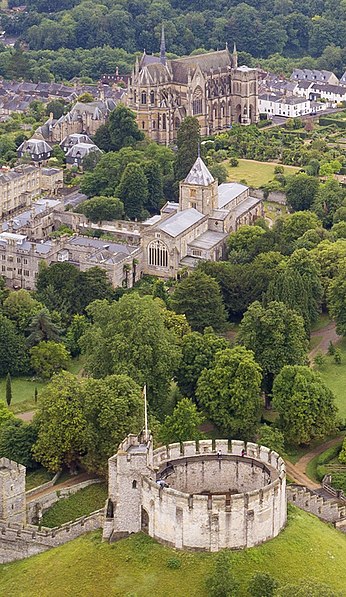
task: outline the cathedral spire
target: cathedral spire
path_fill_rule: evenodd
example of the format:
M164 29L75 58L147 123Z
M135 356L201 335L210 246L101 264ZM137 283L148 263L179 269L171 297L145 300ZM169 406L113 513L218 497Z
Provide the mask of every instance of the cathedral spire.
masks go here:
M234 43L232 55L232 66L235 70L238 66L238 56L237 49L235 41Z
M162 24L161 36L160 53L160 61L164 66L166 63L166 50L165 39L164 24Z

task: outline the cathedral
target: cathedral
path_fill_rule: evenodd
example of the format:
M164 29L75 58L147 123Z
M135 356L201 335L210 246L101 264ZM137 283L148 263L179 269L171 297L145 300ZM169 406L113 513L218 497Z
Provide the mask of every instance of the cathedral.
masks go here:
M235 45L231 54L227 47L223 50L175 59L166 59L164 29L162 29L160 56L148 55L144 52L140 60L137 60L128 83L127 104L136 114L139 128L154 141L167 145L175 141L180 124L186 116L195 116L199 122L202 136L210 135L228 128L234 123L240 123L246 125L257 122L259 117L258 100L258 78L257 71L246 66L238 66L238 58Z

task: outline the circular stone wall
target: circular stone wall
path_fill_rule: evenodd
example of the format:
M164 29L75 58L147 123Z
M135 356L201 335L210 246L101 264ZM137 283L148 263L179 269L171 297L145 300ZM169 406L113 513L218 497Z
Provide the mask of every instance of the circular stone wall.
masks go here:
M157 472L157 480L147 476L142 478L142 513L146 521L148 533L162 543L181 549L216 551L223 548L242 548L254 546L275 537L286 523L286 479L284 462L277 454L264 447L249 443L245 446L242 442L234 441L229 445L227 441L217 440L214 446L211 441L205 440L197 445L193 442L187 442L181 445L176 444L154 451L154 462ZM156 482L161 479L169 486L163 488ZM245 449L247 455L241 456Z

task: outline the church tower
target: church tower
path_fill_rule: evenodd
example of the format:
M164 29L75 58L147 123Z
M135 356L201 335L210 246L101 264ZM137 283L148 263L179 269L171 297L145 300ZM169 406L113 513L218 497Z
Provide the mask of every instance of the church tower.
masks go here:
M197 159L185 179L180 184L179 202L180 210L194 208L201 213L205 215L211 215L214 209L217 209L218 201L218 184L199 155Z

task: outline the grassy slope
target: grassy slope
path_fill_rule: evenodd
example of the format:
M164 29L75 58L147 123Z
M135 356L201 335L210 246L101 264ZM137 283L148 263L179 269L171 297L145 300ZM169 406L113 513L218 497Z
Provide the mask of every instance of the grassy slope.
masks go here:
M95 532L55 549L21 562L0 566L0 594L15 597L77 597L135 596L148 597L206 597L205 579L212 569L216 555L178 552L161 546L145 536L137 535L110 545L100 542L100 532ZM288 526L277 538L257 548L233 553L234 573L241 584L244 597L249 579L256 571L267 571L282 583L293 582L300 578L325 582L335 589L346 591L346 535L332 528L310 515L291 507ZM172 557L181 559L181 569L169 569L166 562Z
M90 513L103 507L107 497L107 489L106 485L102 483L89 486L81 490L67 498L61 500L55 504L44 513L42 520L42 525L44 526L53 527L58 526L75 519L81 516L90 514Z
M327 364L318 369L328 387L334 392L336 399L336 404L339 410L339 414L342 419L346 419L346 396L345 392L346 382L346 338L337 344L342 354L342 362L340 365L334 364L332 356L326 356Z
M274 178L274 169L277 164L262 162L251 160L240 159L238 167L231 167L228 160L222 163L226 166L228 173L228 180L238 182L241 180L246 180L247 184L252 187L257 188L265 184ZM292 166L284 166L284 171L285 175L293 174L300 169Z
M26 479L26 491L30 490L39 486L49 481L53 478L53 475L43 468L40 468L36 470L29 473L27 468Z

